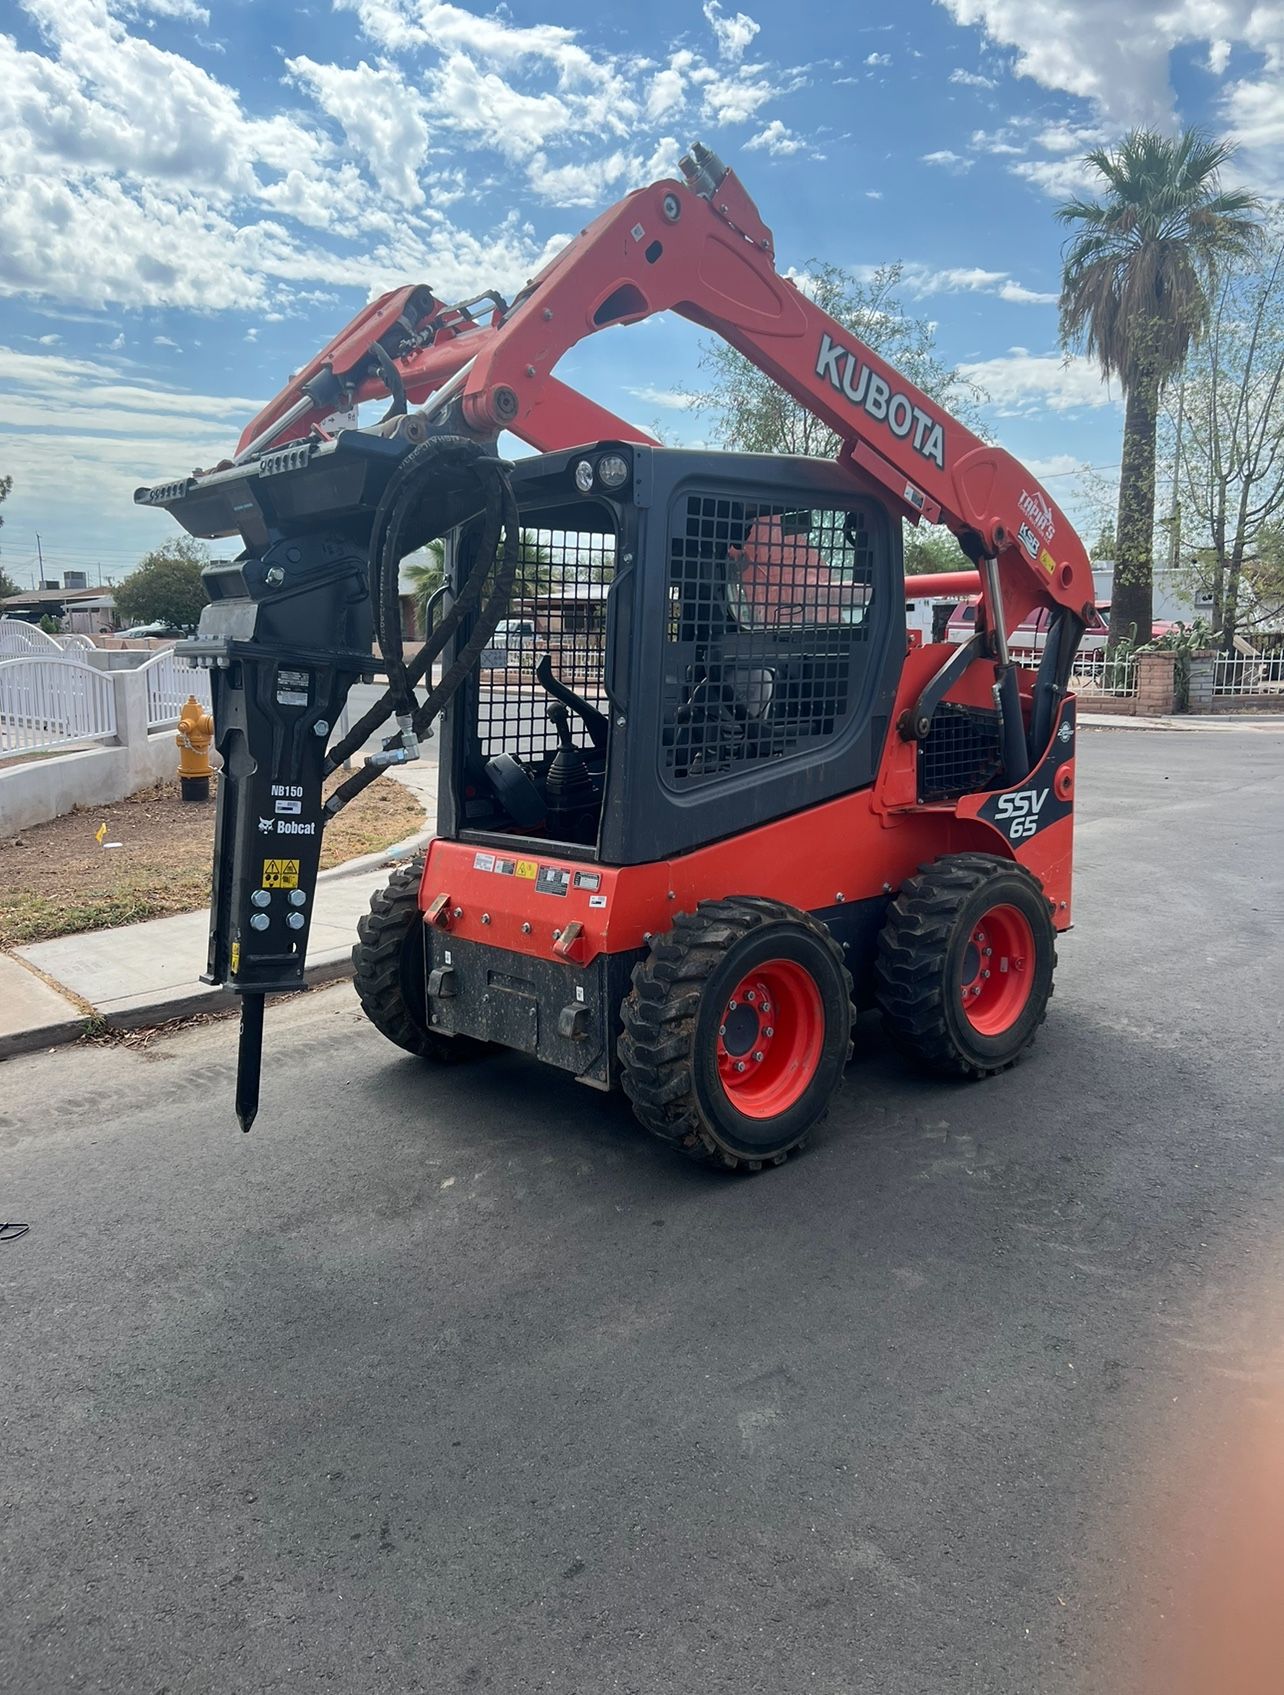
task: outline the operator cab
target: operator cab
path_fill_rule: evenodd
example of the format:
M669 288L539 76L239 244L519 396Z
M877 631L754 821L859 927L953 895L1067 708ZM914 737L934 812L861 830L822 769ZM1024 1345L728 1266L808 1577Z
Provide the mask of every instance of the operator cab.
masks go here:
M444 718L441 833L476 842L481 850L520 857L522 843L615 864L640 863L689 849L874 781L905 643L899 522L831 462L602 444L518 461L512 475L522 523L520 567L508 610L479 666ZM465 580L483 527L477 518L452 534L451 580Z

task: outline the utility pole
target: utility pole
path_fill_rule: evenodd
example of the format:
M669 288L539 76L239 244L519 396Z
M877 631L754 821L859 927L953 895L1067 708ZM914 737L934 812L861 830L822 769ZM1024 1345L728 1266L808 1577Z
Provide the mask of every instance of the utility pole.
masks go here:
M38 531L35 536L38 559L38 571L37 592L43 591L45 582L45 576L40 536Z

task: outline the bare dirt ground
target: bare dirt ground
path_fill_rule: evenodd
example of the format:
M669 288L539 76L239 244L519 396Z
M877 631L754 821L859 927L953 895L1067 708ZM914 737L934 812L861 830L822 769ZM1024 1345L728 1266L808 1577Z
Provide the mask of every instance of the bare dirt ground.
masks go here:
M212 780L209 804L183 804L177 777L105 807L82 809L0 841L0 948L200 908L209 900L216 778ZM423 805L407 787L392 781L373 785L348 806L325 830L321 859L322 870L388 846L415 833L424 823ZM96 834L105 825L104 843L120 843L119 847L100 846Z

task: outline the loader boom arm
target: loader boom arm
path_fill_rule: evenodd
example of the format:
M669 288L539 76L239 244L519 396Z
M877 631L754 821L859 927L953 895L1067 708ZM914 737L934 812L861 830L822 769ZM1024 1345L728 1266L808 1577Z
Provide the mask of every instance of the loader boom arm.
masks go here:
M608 438L647 442L650 437L554 378L554 367L567 350L599 330L671 311L722 337L840 437L839 462L880 485L907 519L941 523L953 531L972 560L995 559L1008 631L1037 606L1063 606L1085 620L1094 601L1090 563L1082 543L1054 501L1012 455L983 441L823 311L775 267L773 238L734 172L698 145L683 163L686 182L666 180L633 192L596 219L533 279L511 307L489 295L485 312L445 306L424 286L394 290L367 307L245 430L238 457L306 435L340 407L392 393L395 403L426 403L449 382L462 424L484 438L506 429L542 451Z

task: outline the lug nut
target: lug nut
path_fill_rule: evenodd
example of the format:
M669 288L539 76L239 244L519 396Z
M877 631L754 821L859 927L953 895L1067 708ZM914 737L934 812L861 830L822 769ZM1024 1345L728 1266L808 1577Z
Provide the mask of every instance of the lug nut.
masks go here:
M746 994L746 1000L750 1003L754 1003L756 1000L756 993L751 990Z
M728 1003L728 1010L734 1010L737 1006L737 1001L733 998Z
M754 1052L753 1057L756 1062L761 1063L764 1058L764 1053L760 1050Z
M983 956L988 958L992 956L992 948L988 946L983 949Z
M744 1061L738 1061L736 1064L736 1071L739 1073L743 1073L746 1069L746 1065Z
M767 1039L770 1039L774 1037L774 1027L769 1026L764 1029L764 1034Z
M726 1025L724 1024L719 1027L718 1033L720 1038L725 1038L726 1032Z
M983 979L989 979L991 974L989 968L983 970L981 974Z

